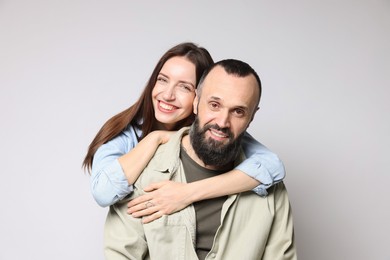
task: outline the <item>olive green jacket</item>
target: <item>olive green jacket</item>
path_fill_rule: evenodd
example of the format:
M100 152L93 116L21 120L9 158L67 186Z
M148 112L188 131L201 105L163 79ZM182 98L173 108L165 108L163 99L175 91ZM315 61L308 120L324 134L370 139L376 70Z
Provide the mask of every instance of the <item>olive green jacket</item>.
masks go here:
M184 171L179 157L181 137L188 132L188 128L184 128L171 137L169 142L159 147L150 162L136 182L134 192L123 200L110 207L105 226L105 255L107 260L136 259L171 260L193 260L198 259L194 248L196 237L196 223L194 207L191 205L176 213L164 216L159 219L147 224L142 224L140 219L134 218L127 214L127 202L132 199L144 193L142 188L151 183L166 180L171 180L179 182L186 182ZM221 214L221 224L215 235L213 246L206 259L234 260L241 259L251 260L260 259L266 260L297 259L294 241L293 222L290 205L284 184L281 182L268 189L269 195L263 198L251 191L229 196L223 206Z

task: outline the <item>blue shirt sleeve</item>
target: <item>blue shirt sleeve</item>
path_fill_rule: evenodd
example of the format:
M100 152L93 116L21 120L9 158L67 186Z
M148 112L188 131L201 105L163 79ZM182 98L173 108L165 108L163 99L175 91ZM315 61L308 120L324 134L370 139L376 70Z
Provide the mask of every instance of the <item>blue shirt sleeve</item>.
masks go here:
M127 153L136 146L138 142L134 127L129 127L119 135L101 146L96 152L93 159L91 175L91 189L93 197L100 206L104 207L112 205L123 198L131 192L133 191L133 186L129 184L121 166L118 160L119 157Z
M283 180L285 176L285 170L284 166L282 162L276 154L272 152L266 147L262 144L253 138L250 134L246 132L242 140L242 145L245 155L248 158L235 168L243 172L261 182L261 184L252 190L261 196L265 196L269 193L265 190L274 184L275 184Z

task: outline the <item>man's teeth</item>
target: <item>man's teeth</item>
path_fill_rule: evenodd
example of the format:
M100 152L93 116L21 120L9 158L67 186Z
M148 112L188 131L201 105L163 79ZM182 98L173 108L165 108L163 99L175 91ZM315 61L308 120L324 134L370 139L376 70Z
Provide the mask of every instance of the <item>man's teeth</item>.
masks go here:
M163 103L160 102L160 107L162 107L164 109L169 110L173 110L174 108L174 106Z
M226 135L218 133L214 131L211 131L212 134L216 136L221 138L225 138L226 136Z

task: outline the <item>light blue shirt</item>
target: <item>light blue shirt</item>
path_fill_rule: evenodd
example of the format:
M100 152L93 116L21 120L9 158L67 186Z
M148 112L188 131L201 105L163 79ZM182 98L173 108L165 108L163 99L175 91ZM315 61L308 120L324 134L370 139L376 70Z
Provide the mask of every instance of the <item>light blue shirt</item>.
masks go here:
M141 135L141 131L130 126L116 137L99 147L94 156L92 165L91 184L92 195L98 204L103 207L112 205L133 191L133 185L129 185L122 168L119 163L118 158L127 153L136 146L138 142L137 137ZM283 180L285 176L285 171L284 166L279 157L253 138L249 133L245 133L242 142L242 147L247 159L237 166L236 168L262 183L252 190L262 197L268 194L266 189L274 184Z

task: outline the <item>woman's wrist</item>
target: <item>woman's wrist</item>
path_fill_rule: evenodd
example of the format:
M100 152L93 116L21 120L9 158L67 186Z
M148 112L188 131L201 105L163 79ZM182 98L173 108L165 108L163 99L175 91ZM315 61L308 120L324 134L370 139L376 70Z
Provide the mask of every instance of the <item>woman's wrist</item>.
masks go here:
M213 197L209 190L211 190L211 187L207 186L206 182L202 180L201 181L197 181L189 183L188 184L186 188L186 191L188 195L185 201L189 204L188 205L193 203L199 201L212 198Z
M188 198L192 203L198 201L229 195L251 190L259 184L259 182L251 177L242 172L238 170L233 170L226 173L190 183L189 186L191 192Z
M158 145L166 143L169 139L167 132L168 131L160 130L156 130L150 133L156 145L158 146Z

